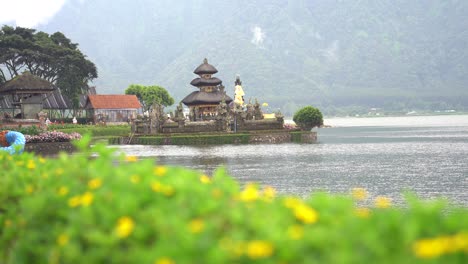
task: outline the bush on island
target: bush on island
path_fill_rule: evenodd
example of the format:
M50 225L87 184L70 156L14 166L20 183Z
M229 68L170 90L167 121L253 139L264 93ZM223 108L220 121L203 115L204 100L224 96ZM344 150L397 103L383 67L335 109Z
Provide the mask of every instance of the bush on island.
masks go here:
M307 106L302 108L295 113L293 117L293 121L300 127L304 130L310 130L314 127L318 127L323 125L323 116L319 109L312 106Z

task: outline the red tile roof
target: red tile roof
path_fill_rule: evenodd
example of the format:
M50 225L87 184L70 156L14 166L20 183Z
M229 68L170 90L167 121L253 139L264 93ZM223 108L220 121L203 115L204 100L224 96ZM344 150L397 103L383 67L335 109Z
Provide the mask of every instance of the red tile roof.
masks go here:
M135 95L88 95L88 107L95 109L136 109L141 107L140 103Z

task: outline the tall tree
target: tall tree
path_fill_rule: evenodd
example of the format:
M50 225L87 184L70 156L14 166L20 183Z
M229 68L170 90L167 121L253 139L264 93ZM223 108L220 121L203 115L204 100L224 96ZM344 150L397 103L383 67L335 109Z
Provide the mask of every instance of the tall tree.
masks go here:
M125 90L125 94L131 94L136 95L140 102L142 106L144 111L150 110L152 103L156 103L160 104L164 106L169 106L174 104L174 99L170 96L168 92L165 88L158 86L145 86L136 84L132 84Z
M51 35L44 32L37 32L33 29L18 27L3 26L0 32L0 84L19 75L24 71L28 71L57 85L63 94L72 100L75 108L78 106L78 101L79 95L85 93L88 88L88 82L98 77L96 66L90 61L86 57L78 48L78 44L72 42L63 33L57 32Z

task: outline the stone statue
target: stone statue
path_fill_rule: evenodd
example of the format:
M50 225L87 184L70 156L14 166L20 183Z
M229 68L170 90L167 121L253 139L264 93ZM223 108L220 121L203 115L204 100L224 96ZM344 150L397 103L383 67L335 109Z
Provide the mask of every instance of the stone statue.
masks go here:
M264 119L262 110L261 109L260 104L259 104L257 99L255 99L254 110L254 119L256 120L260 120Z
M254 118L254 114L255 110L253 105L249 102L250 103L246 105L246 115L245 119L248 120L253 120Z
M185 116L184 116L182 103L180 102L178 106L176 108L175 112L174 112L172 120L177 122L180 121L185 120Z

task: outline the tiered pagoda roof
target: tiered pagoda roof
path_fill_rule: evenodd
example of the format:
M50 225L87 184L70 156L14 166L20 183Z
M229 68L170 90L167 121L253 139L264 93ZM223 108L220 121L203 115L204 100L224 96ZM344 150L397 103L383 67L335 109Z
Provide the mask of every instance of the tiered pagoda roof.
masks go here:
M206 105L212 105L219 104L223 99L229 104L233 100L228 96L227 96L222 85L222 81L218 78L210 76L218 72L218 71L215 67L208 63L208 60L205 58L202 64L199 65L193 72L201 77L193 79L190 84L200 89L199 91L195 91L185 97L182 101L185 105L189 106Z

